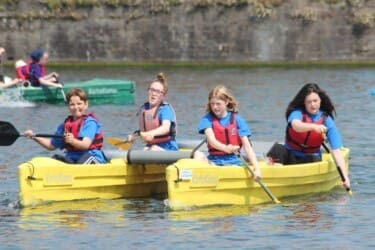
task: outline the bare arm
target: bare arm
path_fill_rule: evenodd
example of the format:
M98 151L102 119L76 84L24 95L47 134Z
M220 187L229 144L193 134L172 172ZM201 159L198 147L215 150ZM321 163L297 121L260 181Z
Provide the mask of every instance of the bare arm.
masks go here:
M156 129L145 132L141 132L140 135L144 141L149 142L153 140L156 136L160 136L168 134L170 131L171 125L171 121L167 120L163 120L162 125ZM130 139L134 139L135 137L133 136L131 137L128 138Z
M261 174L259 165L257 160L256 155L250 142L247 136L243 136L245 137L241 137L242 145L243 148L247 156L251 163L254 168L254 172L255 176L254 177L255 179L259 179L261 178Z
M168 134L170 131L171 125L171 121L167 120L163 120L161 126L153 130L147 131L147 133L148 133L154 137L157 136Z
M296 120L292 120L291 125L294 130L301 133L310 131L314 130L319 133L323 133L328 129L323 125L322 125L311 123L307 123L303 122L300 120L294 119Z
M218 141L215 136L213 131L212 128L206 128L204 132L206 136L207 140L207 144L208 142L211 146L220 151L227 152L225 153L231 154L239 151L239 146L229 145L224 144Z
M32 139L40 145L48 150L52 151L56 149L51 143L51 139L47 138L36 137L34 136L34 132L31 130L27 130L24 132L24 136L28 138Z
M73 134L69 133L68 133L64 135L64 138L65 142L69 144L76 149L84 151L84 150L88 150L92 143L91 139L87 137L84 137L82 140L74 138Z

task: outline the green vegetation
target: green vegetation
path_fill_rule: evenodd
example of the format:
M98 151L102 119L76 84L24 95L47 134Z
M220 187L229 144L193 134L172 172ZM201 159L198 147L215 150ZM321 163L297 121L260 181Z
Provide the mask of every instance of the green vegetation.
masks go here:
M361 9L357 10L359 11L354 12L350 19L351 23L358 25L364 28L371 28L375 26L375 9L365 8Z
M291 11L290 16L294 18L300 19L305 22L312 22L317 21L319 17L319 13L318 10L310 7L308 7L307 6L300 9L298 9Z

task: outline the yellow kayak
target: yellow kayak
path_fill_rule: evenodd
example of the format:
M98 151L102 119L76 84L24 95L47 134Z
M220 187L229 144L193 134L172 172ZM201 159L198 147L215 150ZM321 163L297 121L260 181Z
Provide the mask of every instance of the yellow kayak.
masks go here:
M53 159L44 157L37 157L28 162L22 164L18 167L19 177L19 196L21 206L31 206L46 202L57 201L65 201L83 199L109 199L139 197L147 197L156 194L166 193L165 170L165 165L141 164L127 164L125 159L113 159L110 164L96 165L69 165Z
M65 201L89 199L109 199L126 198L147 197L160 194L165 194L167 190L167 186L165 178L165 170L167 166L178 159L190 157L190 151L180 152L159 152L151 151L133 150L128 152L124 151L119 151L111 152L110 156L114 158L107 164L95 164L91 165L69 164L46 157L37 157L18 166L19 192L20 205L23 207L34 206L43 203L58 201Z
M256 204L270 201L258 184L252 180L244 167L217 167L189 159L191 152L187 151L173 152L158 152L133 150L128 152L119 150L108 164L88 165L68 164L46 157L37 157L27 162L23 163L18 167L19 191L20 206L32 206L47 202L92 199L109 199L147 197L168 193L168 200L170 208L174 210L189 207L222 204ZM325 192L340 184L339 176L330 155L324 153L322 162L308 164L284 166L269 166L265 161L260 161L261 168L264 182L277 198L317 192ZM348 167L349 149L343 149L345 158ZM264 148L259 153L264 152Z
M167 167L166 172L166 178L168 185L168 206L173 210L178 210L196 207L215 205L250 205L271 202L270 199L256 181L252 180L246 168L235 166L228 166L220 167L207 164L190 159L182 159ZM323 160L319 162L305 164L291 165L269 165L264 161L260 161L260 165L264 184L267 186L278 199L293 196L315 193L326 192L341 184L340 178L333 160L329 154L323 154ZM347 169L349 166L349 149L345 148L343 150Z

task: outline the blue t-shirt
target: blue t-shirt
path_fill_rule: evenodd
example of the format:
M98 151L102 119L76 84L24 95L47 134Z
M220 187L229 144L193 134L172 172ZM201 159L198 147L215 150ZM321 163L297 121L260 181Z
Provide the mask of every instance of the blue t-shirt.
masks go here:
M167 120L171 122L171 126L177 127L176 126L176 121L174 112L170 106L171 105L162 105L158 110L157 115L161 125L163 121ZM171 141L155 144L158 146L162 148L167 151L178 151L179 149L177 142L174 137L173 139L169 140ZM147 103L143 106L146 110L150 109L149 103ZM150 146L152 145L148 145L146 146Z
M208 159L216 165L220 166L229 165L237 165L241 166L242 164L241 162L235 154L229 154L220 156L208 155ZM245 121L241 116L237 114L236 117L236 122L239 135L241 138L245 136L250 138L251 132ZM207 113L200 121L198 127L198 132L203 135L207 128L212 128L213 120L213 116L211 113ZM227 116L218 119L220 124L225 127L230 124L231 116L232 112L228 111Z
M92 142L94 139L96 134L100 132L101 128L101 126L98 122L98 121L91 117L87 117L84 122L81 128L80 127L79 137L82 138L86 137L90 139ZM102 163L106 163L106 161L104 155L102 151L97 149L92 149L94 150L87 150L71 152L66 152L66 156L71 159L75 161L76 161L87 152L96 158L98 162ZM52 145L56 148L64 149L64 143L63 139L59 138L53 138L51 142ZM64 133L64 125L63 123L58 126L58 127L55 133L57 135L63 135Z
M32 86L37 87L41 86L40 85L39 78L44 77L42 67L40 64L36 63L31 63L29 67L29 80Z
M343 145L341 138L341 137L337 128L334 121L331 116L328 116L325 121L323 125L327 127L327 133L326 133L328 141L332 149L338 149L342 147ZM289 115L288 120L288 125L289 123L290 125L293 120L301 120L302 122L302 110L298 109L296 110L295 110ZM286 148L290 150L295 155L299 157L305 157L306 155L307 154L293 149L285 142L285 144ZM323 113L324 112L320 111L318 113L314 115L310 115L310 116L313 122L317 121L322 117ZM319 151L313 154L314 155L320 157L321 155L320 149Z

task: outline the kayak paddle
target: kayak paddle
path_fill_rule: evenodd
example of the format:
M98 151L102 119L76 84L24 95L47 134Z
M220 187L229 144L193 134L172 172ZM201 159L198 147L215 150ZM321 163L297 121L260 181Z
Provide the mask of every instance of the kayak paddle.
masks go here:
M344 176L341 168L338 164L336 159L331 149L329 148L327 143L326 142L326 137L323 138L325 138L325 142L322 144L324 148L327 152L328 153L330 153L331 157L333 160L336 166L336 168L339 174L342 181L343 182L345 182L345 176ZM352 191L351 191L350 187L345 187L346 190L349 195L352 195Z
M11 123L4 121L0 121L0 146L9 146L13 144L19 137L24 137L24 135L21 135L17 130ZM46 134L35 134L35 137L54 138L60 138L64 137L62 135Z
M272 193L265 185L262 181L263 180L254 180L258 182L258 183L266 193L269 197L275 204L279 204L281 203ZM241 153L237 153L237 155L240 160L251 174L253 176L254 176L254 172L252 168L249 165L243 158L240 154Z
M118 148L118 149L125 150L129 150L133 144L134 142L135 141L130 141L114 137L109 137L111 138L107 138L106 140L109 144ZM135 130L132 135L139 136L140 136L141 131L139 130ZM159 138L163 138L165 136L156 136L154 137L155 139Z
M105 140L109 143L109 144L118 148L118 149L125 150L129 150L131 148L132 144L132 142L118 138L114 137L110 137Z
M3 82L4 82L4 78L3 67L3 56L4 55L0 54L0 58L1 62L0 67L0 81Z
M65 103L67 103L67 98L65 93L62 87L60 90L63 97ZM57 82L61 84L63 87L64 85L64 83L60 81L59 77L57 76L55 77Z

